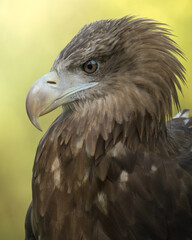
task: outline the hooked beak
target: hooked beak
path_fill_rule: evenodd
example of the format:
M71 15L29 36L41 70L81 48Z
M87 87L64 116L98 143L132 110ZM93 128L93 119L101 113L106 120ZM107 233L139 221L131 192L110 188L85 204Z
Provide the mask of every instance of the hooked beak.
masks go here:
M76 93L94 86L98 84L96 82L84 83L76 78L70 78L68 77L61 82L57 73L54 71L45 75L35 82L30 89L27 95L26 104L26 108L28 116L33 125L38 129L42 131L42 130L38 122L38 117L46 114L60 106L73 101L72 96Z

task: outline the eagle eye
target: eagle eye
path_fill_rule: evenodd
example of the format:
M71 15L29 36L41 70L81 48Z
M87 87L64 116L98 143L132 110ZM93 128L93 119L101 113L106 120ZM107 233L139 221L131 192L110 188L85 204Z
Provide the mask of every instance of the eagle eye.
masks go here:
M90 60L86 62L83 64L83 70L87 73L91 74L95 72L98 68L98 63L94 60Z

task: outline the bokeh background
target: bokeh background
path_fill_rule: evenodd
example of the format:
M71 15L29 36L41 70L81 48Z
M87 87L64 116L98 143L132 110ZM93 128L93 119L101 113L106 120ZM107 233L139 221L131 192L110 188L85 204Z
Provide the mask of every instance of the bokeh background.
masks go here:
M24 239L24 223L25 213L31 200L31 184L32 168L37 145L43 133L36 130L28 120L25 109L25 99L29 88L36 80L49 71L54 60L60 51L71 39L83 25L99 19L108 18L118 18L129 14L144 17L155 19L159 21L167 23L171 28L176 36L174 40L178 42L182 49L185 53L187 61L181 60L187 70L188 87L183 87L184 99L180 94L181 108L192 108L192 0L162 0L158 1L152 0L94 0L96 1L85 0L0 0L0 112L0 225L0 239L4 240L15 239ZM40 119L40 124L45 131L61 110L59 109Z

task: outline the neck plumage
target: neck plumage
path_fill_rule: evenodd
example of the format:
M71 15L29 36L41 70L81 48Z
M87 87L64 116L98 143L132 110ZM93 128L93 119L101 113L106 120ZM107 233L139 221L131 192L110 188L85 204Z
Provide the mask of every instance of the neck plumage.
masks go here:
M119 142L121 142L132 151L136 151L138 148L141 149L150 150L154 148L159 138L164 139L166 138L166 132L165 121L161 122L156 118L145 111L142 113L135 111L129 111L127 104L117 100L112 97L107 97L88 102L82 104L76 103L71 111L63 112L53 124L51 127L56 133L56 135L60 142L60 144L64 144L70 147L72 154L75 155L84 147L89 157L93 157L96 159L106 153L106 151Z
M94 176L99 177L102 181L106 178L110 163L114 159L123 154L126 162L130 160L128 154L135 155L135 152L142 150L147 151L154 151L158 154L164 154L167 148L164 140L165 136L157 126L148 113L141 115L136 112L126 111L127 105L116 102L112 99L105 98L74 106L73 110L65 111L56 119L42 139L38 147L34 165L33 182L42 185L52 186L52 190L50 190L50 196L52 192L57 186L62 192L64 187L67 193L74 191L84 184L88 179L96 184ZM85 185L91 187L90 191L85 191L91 193L92 189L92 185ZM99 188L96 185L95 191Z

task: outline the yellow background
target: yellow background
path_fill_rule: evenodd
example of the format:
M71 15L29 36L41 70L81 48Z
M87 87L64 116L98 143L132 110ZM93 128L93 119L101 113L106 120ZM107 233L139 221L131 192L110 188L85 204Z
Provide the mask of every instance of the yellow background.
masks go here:
M25 99L29 88L36 80L49 71L54 60L60 51L70 40L84 24L97 20L105 18L118 18L128 14L155 19L162 22L169 24L177 37L173 37L179 44L186 55L187 61L182 61L187 70L188 88L184 86L184 99L180 94L181 108L192 108L192 0L163 0L159 1L151 0L54 0L0 0L0 107L1 114L0 117L0 239L4 240L11 239L24 239L24 219L27 208L31 200L31 185L32 167L36 149L39 141L43 134L35 129L28 120L25 109ZM56 111L40 119L40 123L45 131L55 117L59 114L60 110Z

